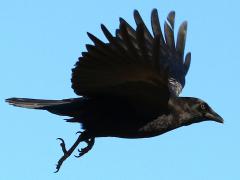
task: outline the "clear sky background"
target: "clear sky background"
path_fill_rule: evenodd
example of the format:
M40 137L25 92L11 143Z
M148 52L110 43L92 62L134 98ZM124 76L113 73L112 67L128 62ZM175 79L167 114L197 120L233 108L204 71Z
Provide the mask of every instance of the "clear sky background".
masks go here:
M23 0L0 0L0 115L0 180L15 180L19 179L30 180L71 180L75 179L94 180L214 180L240 179L240 140L239 97L240 87L239 83L240 73L240 35L239 11L240 5L239 0L203 0L199 1L185 0L151 0L147 1L139 0L103 1L93 0L84 1L74 0L65 1L61 0L43 0L39 1ZM226 120L224 125L212 122L205 122L181 128L154 138L134 140L111 138L103 138L97 139L93 150L79 160L71 156L63 165L59 173L54 174L55 164L62 155L62 151L56 138L61 137L65 139L68 148L78 138L75 134L79 129L78 125L64 122L62 118L43 111L23 109L10 106L4 102L4 98L19 97L58 99L76 97L72 90L70 81L71 69L82 51L86 50L84 44L91 43L86 34L87 30L105 41L99 25L103 23L113 32L119 26L118 18L122 17L134 26L133 10L138 9L149 28L152 8L158 8L162 23L170 10L176 10L176 28L184 20L188 21L188 33L186 49L192 52L192 64L186 80L187 80L182 96L194 96L206 100Z

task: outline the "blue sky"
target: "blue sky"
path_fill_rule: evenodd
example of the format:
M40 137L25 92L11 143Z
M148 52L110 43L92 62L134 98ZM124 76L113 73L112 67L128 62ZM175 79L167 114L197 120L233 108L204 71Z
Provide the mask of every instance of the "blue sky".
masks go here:
M240 56L239 49L240 35L239 13L240 1L234 0L206 1L177 0L163 1L158 0L146 1L123 0L119 1L101 1L93 0L83 1L43 0L39 1L23 0L0 1L0 79L1 83L0 104L1 113L0 130L1 151L0 156L0 180L14 180L18 179L31 180L53 179L125 180L132 179L143 180L147 179L156 180L176 179L181 180L213 180L240 179L239 167L240 163L240 147L239 94L240 90L239 79ZM118 19L120 15L133 25L133 10L138 9L149 28L150 22L150 13L153 8L158 8L162 23L170 10L176 10L176 23L177 27L183 20L188 20L187 50L192 51L192 62L185 88L181 96L195 96L205 100L226 120L224 125L211 122L205 122L182 128L151 139L132 140L113 138L103 138L97 139L93 150L81 159L70 157L64 164L59 173L53 174L55 164L62 154L57 137L65 138L68 147L78 138L75 134L79 129L79 125L65 123L62 119L47 112L16 108L6 104L3 99L14 96L34 98L57 99L76 97L71 88L70 80L72 67L80 54L85 49L84 45L90 42L85 32L89 31L104 40L99 24L104 23L113 32L118 26Z

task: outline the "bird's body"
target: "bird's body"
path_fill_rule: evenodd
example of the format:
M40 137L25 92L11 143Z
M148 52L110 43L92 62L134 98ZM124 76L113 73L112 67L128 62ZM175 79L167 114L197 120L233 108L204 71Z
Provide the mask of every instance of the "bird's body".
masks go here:
M182 126L208 120L212 120L223 123L223 119L217 114L203 101L199 99L191 97L178 97L185 84L185 77L190 66L191 54L187 53L184 60L184 52L187 27L187 23L183 22L179 28L176 43L174 37L174 30L175 12L170 12L164 25L164 36L163 36L158 18L157 10L155 8L152 13L151 20L153 35L149 32L137 10L133 12L137 27L135 31L126 21L120 18L120 27L116 31L116 36L113 36L104 25L100 26L109 43L104 43L96 37L89 33L88 34L94 45L86 45L88 51L83 53L72 72L72 87L75 93L83 97L78 98L59 100L45 100L21 98L11 98L7 100L10 104L21 107L36 109L43 109L55 114L70 117L67 122L81 123L83 131L72 147L67 151L64 142L60 137L61 145L64 155L59 161L57 167L57 172L66 158L68 158L80 142L85 141L89 145L80 151L79 157L86 153L92 148L96 137L144 138L147 138L159 135Z
M187 97L173 97L169 99L168 105L168 109L161 109L156 105L151 105L144 103L133 104L126 99L114 97L103 97L99 98L78 98L59 100L42 100L22 98L12 98L8 103L17 102L13 105L21 107L39 109L43 109L55 114L70 117L66 122L78 123L82 123L82 129L87 130L88 134L86 138L103 137L137 138L147 138L159 135L184 125L188 125L188 115L190 118L191 112L188 112L192 104L199 100L195 98ZM191 104L186 104L185 98L190 100Z

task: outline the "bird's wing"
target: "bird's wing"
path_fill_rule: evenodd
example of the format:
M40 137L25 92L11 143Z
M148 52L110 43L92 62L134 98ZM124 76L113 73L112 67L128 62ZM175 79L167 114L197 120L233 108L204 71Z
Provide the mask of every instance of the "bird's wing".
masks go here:
M159 66L163 66L168 68L168 86L170 91L172 95L178 96L181 92L185 84L185 77L187 73L190 66L191 56L190 52L187 53L184 61L184 53L187 31L187 22L185 21L181 24L178 31L176 43L175 44L174 31L175 17L175 13L176 12L172 11L168 14L167 19L164 24L164 36L162 32L157 11L158 10L154 9L151 16L151 21L153 36L151 34L144 23L138 11L134 10L134 17L137 27L135 31L124 19L120 18L120 28L116 30L116 37L121 40L123 45L125 49L129 49L126 42L124 38L124 33L121 27L121 24L125 24L127 31L129 35L127 41L130 41L136 54L140 56L147 61L154 62L152 61L156 60ZM154 56L154 48L158 48L158 53L159 53L157 57ZM142 36L138 32L142 28ZM156 41L160 43L157 46L154 44ZM144 42L144 45L141 43L138 42Z
M151 19L153 34L152 36L143 21L137 10L134 11L134 16L137 26L136 31L124 20L120 17L120 27L116 31L116 36L113 36L104 25L101 25L102 31L110 43L104 43L92 34L88 33L89 38L93 41L94 45L86 45L87 51L82 54L72 71L72 87L76 94L84 96L111 95L140 99L157 100L166 105L171 94L178 95L180 92L178 84L182 87L184 86L184 81L190 62L190 55L187 55L185 62L183 62L184 50L187 24L185 22L180 26L176 46L174 40L174 12L170 12L168 16L168 20L165 24L165 41L161 30L157 10L153 9Z

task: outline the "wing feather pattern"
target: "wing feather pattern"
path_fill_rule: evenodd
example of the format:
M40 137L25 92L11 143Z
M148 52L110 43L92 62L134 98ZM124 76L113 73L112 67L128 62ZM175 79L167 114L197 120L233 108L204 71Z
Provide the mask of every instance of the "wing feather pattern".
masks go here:
M89 38L93 41L94 45L86 45L87 52L84 51L72 71L72 87L76 94L83 96L111 95L136 99L152 100L161 101L160 105L166 105L168 100L171 95L179 95L185 83L185 76L189 68L191 56L189 52L183 61L186 37L187 25L185 21L179 28L176 45L175 46L174 33L175 12L170 12L164 25L164 38L161 30L157 10L153 9L151 17L151 21L153 34L150 33L138 11L134 10L134 17L136 24L136 30L125 21L124 19L120 18L120 25L114 37L105 26L101 24L101 28L109 43L103 42L93 35L88 33Z

